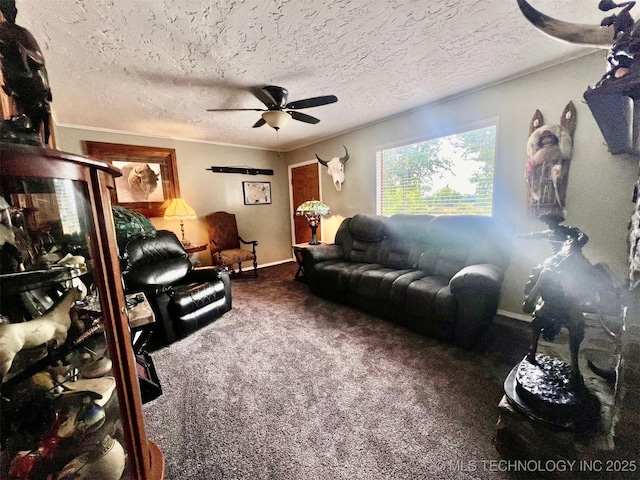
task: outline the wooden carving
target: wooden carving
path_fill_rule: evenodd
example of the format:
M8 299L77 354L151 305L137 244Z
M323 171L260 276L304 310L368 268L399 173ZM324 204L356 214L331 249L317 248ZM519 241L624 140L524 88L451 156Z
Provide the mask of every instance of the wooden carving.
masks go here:
M2 116L0 124L0 141L38 145L48 143L50 139L50 103L52 99L44 57L36 40L30 32L15 23L17 12L14 0L0 1L0 112Z
M560 124L544 124L544 120L540 111L536 110L531 122L529 130L530 134L527 146L527 152L528 158L525 169L525 176L528 188L527 198L528 210L528 215L536 218L543 214L553 213L564 216L566 192L572 151L573 137L576 126L576 111L573 103L569 102L562 113Z

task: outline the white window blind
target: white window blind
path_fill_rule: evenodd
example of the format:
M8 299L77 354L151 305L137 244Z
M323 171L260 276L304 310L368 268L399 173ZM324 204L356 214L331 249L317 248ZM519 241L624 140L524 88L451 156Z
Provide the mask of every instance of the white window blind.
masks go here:
M377 151L377 213L383 215L404 214L471 214L492 215L496 130L494 125L488 127Z

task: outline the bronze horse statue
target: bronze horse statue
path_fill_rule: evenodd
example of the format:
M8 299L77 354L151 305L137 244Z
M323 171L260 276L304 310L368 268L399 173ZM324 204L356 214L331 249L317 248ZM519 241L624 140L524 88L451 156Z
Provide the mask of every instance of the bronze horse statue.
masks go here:
M558 215L548 214L540 217L550 228L546 231L523 235L523 238L545 238L555 244L552 255L534 269L525 288L526 297L523 306L524 312L533 314L533 341L527 356L529 362L536 364L536 353L540 336L549 341L553 341L563 326L568 329L571 359L571 387L578 388L583 385L583 379L579 369L578 356L580 345L584 338L585 332L584 313L596 313L621 311L621 288L606 266L602 264L592 264L581 251L589 237L577 228L560 225L564 218Z

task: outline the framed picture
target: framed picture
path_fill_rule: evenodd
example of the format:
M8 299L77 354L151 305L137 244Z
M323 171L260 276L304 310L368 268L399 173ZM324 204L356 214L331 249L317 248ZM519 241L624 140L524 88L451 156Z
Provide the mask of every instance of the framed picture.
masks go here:
M113 203L138 212L147 217L158 217L163 215L165 202L180 197L175 150L167 148L128 145L86 141L87 153L90 157L111 163L122 171L122 176L115 179L115 189Z
M271 182L243 182L244 204L246 205L250 205L271 204Z

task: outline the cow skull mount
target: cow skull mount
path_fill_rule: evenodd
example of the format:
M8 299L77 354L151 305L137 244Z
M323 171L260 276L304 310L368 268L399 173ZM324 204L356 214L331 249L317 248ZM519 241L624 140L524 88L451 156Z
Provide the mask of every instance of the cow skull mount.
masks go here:
M349 160L349 154L347 148L343 145L345 151L345 155L341 157L335 157L328 161L323 161L316 153L316 157L319 162L327 168L327 173L332 177L334 185L337 191L341 191L341 186L345 179L345 170L344 170L346 162Z

